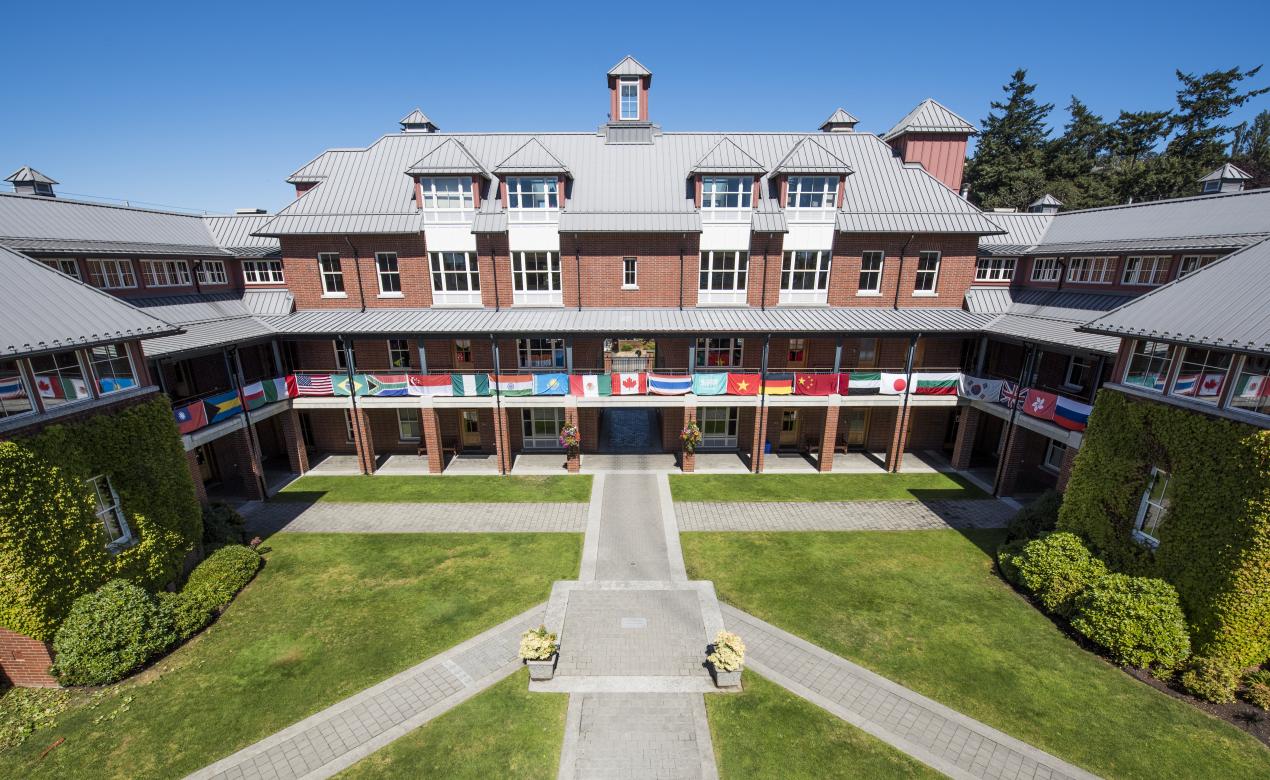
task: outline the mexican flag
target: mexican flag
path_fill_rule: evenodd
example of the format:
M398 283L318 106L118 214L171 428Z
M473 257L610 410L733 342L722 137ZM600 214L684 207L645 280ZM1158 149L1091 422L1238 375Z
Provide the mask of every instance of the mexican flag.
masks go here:
M569 391L571 395L583 397L599 397L613 395L610 375L574 375L569 378Z
M533 388L533 375L491 375L493 379L494 391L500 395L509 396L528 396L532 394Z
M1255 398L1270 395L1270 377L1262 375L1256 375L1244 374L1240 379L1240 383L1236 391L1237 395L1242 398Z
M841 375L845 382L840 380L839 387L839 394L856 395L866 395L879 394L881 387L881 376L880 372L854 371Z
M913 375L913 393L920 395L956 395L958 390L961 376L960 372L947 372L943 373L931 372L922 372Z
M270 403L289 398L292 394L290 391L286 378L275 378L264 380L261 382L266 402Z
M880 390L881 394L895 395L902 394L908 389L908 380L905 374L881 372L880 375Z
M408 395L413 396L452 396L452 389L451 374L410 374L408 378Z
M449 378L451 382L451 396L487 396L491 394L489 374L451 374Z
M613 373L611 382L613 395L641 395L647 393L647 382L645 373Z

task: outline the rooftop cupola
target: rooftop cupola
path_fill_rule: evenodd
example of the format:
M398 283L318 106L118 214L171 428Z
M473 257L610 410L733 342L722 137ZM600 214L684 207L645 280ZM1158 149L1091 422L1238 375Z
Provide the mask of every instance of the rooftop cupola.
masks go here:
M610 124L631 123L649 123L648 102L648 92L651 87L652 72L628 54L607 72L607 81L610 92L610 105L609 118Z
M1199 179L1203 194L1238 192L1244 189L1246 181L1251 180L1251 176L1229 162Z
M439 129L417 106L412 112L400 120L401 131L404 133L436 133Z
M1030 204L1027 209L1028 213L1053 214L1057 213L1063 204L1056 198L1052 195L1047 193Z
M847 133L854 132L858 119L839 106L820 127L821 132L845 132Z
M28 166L24 166L4 180L12 183L16 194L25 195L34 195L50 197L56 197L53 187L58 182Z
M955 192L960 191L964 170L965 154L968 138L978 130L970 123L933 99L926 99L880 138L893 148L898 156L906 163L917 163Z

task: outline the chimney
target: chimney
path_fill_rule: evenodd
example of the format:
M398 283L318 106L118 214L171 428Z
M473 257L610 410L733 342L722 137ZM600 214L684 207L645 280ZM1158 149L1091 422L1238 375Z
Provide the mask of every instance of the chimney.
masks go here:
M58 182L28 166L24 166L4 180L12 183L16 194L23 195L32 195L48 197L56 197L53 187Z
M1051 214L1056 214L1063 204L1055 197L1047 193L1030 204L1027 208L1028 213Z
M1226 193L1243 191L1246 181L1251 180L1251 176L1231 163L1226 163L1221 167L1211 172L1199 180L1202 194Z
M399 120L402 133L436 133L439 129L417 106L411 113Z
M820 127L821 132L834 133L848 133L853 132L858 121L855 117L839 106Z
M972 125L933 99L926 99L881 137L905 163L918 163L955 193L960 190L963 178L966 146L969 136L978 132Z
M651 87L652 72L632 57L628 55L606 73L610 97L609 125L650 123L648 108L648 93Z

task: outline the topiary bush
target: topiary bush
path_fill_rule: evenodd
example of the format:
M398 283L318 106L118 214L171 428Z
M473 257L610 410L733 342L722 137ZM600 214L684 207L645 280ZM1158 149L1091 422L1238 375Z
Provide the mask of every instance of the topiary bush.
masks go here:
M174 643L176 638L170 617L161 609L155 599L143 589L123 580L111 580L98 590L77 599L54 637L55 663L52 670L62 683L72 685L103 684L119 680Z
M1259 669L1248 674L1244 680L1244 698L1253 705L1265 710L1270 710L1270 669Z
M1015 539L1004 544L997 550L997 561L998 569L1004 579L1017 586L1022 586L1017 563L1017 558L1029 540L1025 539Z
M1180 678L1181 684L1188 692L1197 697L1215 703L1231 703L1235 701L1235 692L1238 687L1240 679L1239 668L1226 659L1197 656L1192 658Z
M1074 596L1107 573L1105 565L1091 554L1079 537L1070 533L1055 533L1027 543L1019 554L1012 559L1022 585L1032 592L1046 610L1065 616L1070 614Z
M1190 653L1190 642L1185 619L1176 590L1163 580L1130 576L1122 574L1111 574L1095 581L1075 596L1072 627L1108 652L1117 663L1140 668L1171 672L1180 666Z
M184 592L160 592L157 596L158 604L168 617L178 638L183 641L192 636L210 623L215 612L200 600Z
M1011 520L1007 528L1006 541L1034 539L1054 531L1056 527L1062 498L1055 490L1047 490L1034 500L1019 510Z
M191 573L181 593L188 598L193 599L211 611L226 606L242 588L253 578L261 563L261 557L257 551L243 545L231 545L219 549L198 565Z
M203 508L202 514L203 524L203 542L213 548L231 544L240 544L244 542L244 533L245 519L232 507L223 503L213 503Z

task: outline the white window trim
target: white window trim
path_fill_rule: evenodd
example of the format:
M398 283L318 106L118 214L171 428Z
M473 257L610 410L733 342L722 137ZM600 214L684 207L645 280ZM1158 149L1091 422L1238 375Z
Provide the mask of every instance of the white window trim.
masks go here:
M396 252L375 252L375 263L376 277L379 291L377 297L382 298L404 298L404 292L400 290L392 291L384 289L384 278L385 274L397 276L397 285L400 289L402 282L402 275L400 269L400 262ZM394 264L394 270L385 272L379 263L383 260L391 258Z
M859 287L860 279L857 277L857 297L875 297L881 295L885 268L885 252L880 250L868 250L861 253L861 261L860 276L866 273L876 273L876 287L870 288ZM866 270L864 266L867 259L878 259L878 267L876 271Z
M525 449L560 449L559 438L559 431L563 427L564 411L563 407L531 408L522 409L522 444ZM537 418L546 419L550 418L552 430L548 433L538 434L534 432L534 423L542 421Z
M697 339L694 343L694 362L697 368L713 369L734 368L742 367L744 359L744 339L729 337L719 338L703 337ZM710 363L710 354L726 354L729 362L725 364Z
M566 340L554 338L523 338L516 341L517 360L519 368L527 370L558 370L564 368L566 363ZM533 364L532 355L545 351L531 349L531 342L547 342L545 350L550 356L549 364Z
M1079 256L1069 258L1067 266L1067 280L1071 283L1098 285L1112 285L1117 277L1116 256Z
M422 423L419 407L411 407L409 408L400 408L396 409L398 436L398 442L420 442L422 439ZM406 430L407 423L412 423L414 427L417 427L419 432L414 435L407 435ZM413 413L413 420L403 420L403 413Z
M639 78L620 78L618 84L618 103L619 121L640 121L640 109L641 83ZM629 116L626 115L622 91L625 86L632 86L635 88L634 97L634 116Z
M95 503L95 516L102 525L103 532L107 540L107 549L116 552L130 545L133 541L133 536L121 506L121 501L108 476L103 473L86 480L93 492ZM107 515L112 515L121 532L119 538L111 539ZM102 480L106 490L109 494L110 500L109 505L103 502Z
M347 298L347 290L331 290L328 284L328 276L332 279L338 278L341 287L345 287L342 266L342 261L339 253L324 252L317 255L317 260L323 298ZM337 270L329 271L324 267L324 263L328 262L333 259L337 266Z
M1044 469L1053 473L1057 473L1061 471L1062 463L1066 455L1067 448L1065 444L1052 439L1047 439L1047 443L1041 466ZM1057 465L1051 462L1055 452L1059 455Z
M1174 361L1179 360L1179 353L1175 347L1164 342L1157 342L1147 339L1139 339L1134 341L1130 350L1129 358L1125 363L1123 372L1119 378L1122 384L1150 392L1164 394L1166 390L1171 390L1169 386L1169 375L1173 370ZM1166 384L1159 387L1153 385L1149 387L1141 384L1128 381L1129 375L1133 367L1134 357L1139 354L1138 349L1141 344L1162 343L1166 348L1164 361L1164 371L1162 375Z
M1218 259L1218 255L1183 255L1179 265L1178 279L1183 278L1192 274L1210 265ZM1196 267L1189 270L1186 269L1188 261L1194 261Z
M333 350L336 362L336 370L346 372L349 368L345 361L347 354L343 348L345 345L341 339L337 338L332 340ZM356 370L357 362L355 348L355 341L349 346L352 353L353 365L354 370Z
M705 449L727 449L734 448L738 445L739 419L739 412L737 407L703 407L698 411L699 423L703 434L700 448ZM723 434L707 432L707 427L715 423L722 423L723 429Z
M132 385L128 387L120 387L107 391L101 387L101 378L96 369L97 362L93 358L91 349L85 350L81 359L81 365L87 364L88 372L91 377L90 387L93 395L97 397L102 397L128 389L138 387L137 374L132 352L126 345L121 343L122 350L127 361Z
M740 305L748 302L748 285L750 278L748 265L749 255L748 250L701 250L698 269L698 305ZM701 275L706 274L709 285L716 273L730 275L731 287L717 288L701 288ZM734 256L733 269L715 269L716 259L721 261L728 255ZM740 284L739 277L744 273L744 283Z
M787 177L785 207L787 219L794 222L830 222L835 219L838 208L838 194L841 186L840 177L828 175L798 175ZM803 194L822 196L822 206L796 206L797 198ZM812 188L804 189L803 185L811 183L814 179L824 179L824 186L818 189Z
M244 285L273 285L286 283L282 260L242 260ZM257 279L252 279L253 274Z
M26 361L13 358L7 359L12 362L17 371L16 376L28 408L24 410L16 410L11 413L6 413L0 417L0 424L13 418L35 413L37 409L34 397L36 392L34 387L28 380L29 366ZM12 399L5 400L17 400L16 396Z
M1037 282L1057 282L1060 274L1061 268L1056 257L1046 257L1044 258L1033 258L1031 265L1030 281Z
M942 262L942 253L935 250L920 251L916 260L913 297L938 297L938 284ZM930 290L922 290L917 288L917 280L924 274L928 274L932 272L921 270L921 261L933 254L935 263Z
M1165 519L1163 515L1168 510L1167 501L1167 493L1171 479L1171 473L1152 465L1146 488L1143 492L1135 519L1133 535L1136 540L1152 548L1158 546L1159 540L1157 536L1153 536L1144 529L1147 511L1149 506L1153 506L1150 501L1150 494L1157 478L1162 474L1165 481L1165 486L1160 496L1166 500L1159 506L1162 514L1156 525L1152 530L1158 533L1158 529Z
M453 176L419 177L420 207L426 224L460 224L473 221L475 212L474 184L469 178ZM458 182L459 206L441 205L437 186L439 182ZM447 199L452 197L449 192L445 190L444 195Z
M563 289L562 266L559 251L512 251L510 261L513 286L513 305L528 306L563 306ZM546 255L547 261L547 271L530 271L526 269L526 259L528 255ZM549 289L528 290L527 279L531 275L546 274ZM515 289L519 282L521 289ZM516 269L519 260L520 270Z
M1168 266L1172 258L1167 255L1134 255L1126 258L1122 278L1122 284L1129 286L1158 286L1167 283L1167 276ZM1165 272L1164 280L1160 281L1144 280L1144 268L1147 261L1151 262L1151 271L1148 277L1155 277L1162 265ZM1131 265L1137 260L1137 267L1131 269Z
M93 277L93 264L98 263L101 270L98 289L137 289L137 276L130 259L103 258L88 258L87 265L89 279L91 285ZM121 283L116 285L107 284L110 273L106 272L109 267L114 275L118 277ZM123 284L126 270L126 277L130 279L131 283Z
M1072 355L1069 358L1064 377L1063 384L1064 388L1075 390L1081 390L1086 389L1084 385L1076 383L1072 381L1072 373L1078 361L1086 368L1092 369L1095 364L1080 356Z
M50 404L47 396L40 394L39 381L41 377L56 377L60 384L62 380L62 369L57 367L43 371L37 369L35 361L39 356L28 358L26 362L34 382L29 391L40 398L40 403L46 413L50 411L50 407L56 408L89 401L99 397L95 381L86 355L80 350L64 350L48 354L56 367L56 356L63 354L70 354L74 356L79 373L78 377L71 376L69 381L79 380L83 385L87 395L82 397L64 399L66 403Z
M389 367L394 370L408 370L410 367L410 359L413 351L407 339L387 339L386 343ZM405 363L401 366L397 366L394 361L394 352L401 352L402 350L405 354ZM400 342L405 345L403 350L394 349L393 342Z
M553 222L558 220L562 195L559 178L552 176L511 176L506 179L507 195L507 212L510 222ZM536 196L532 189L525 190L520 186L523 182L544 181L543 200L544 206L522 206L525 196ZM554 197L555 205L551 203ZM513 206L514 200L518 202Z
M164 288L190 286L191 282L188 262L184 260L144 259L141 262L142 275L147 288Z
M200 285L207 286L221 286L228 285L229 281L228 273L224 260L202 260L197 265L195 272L195 277Z
M701 180L701 213L703 221L712 222L748 222L751 218L753 207L753 196L754 184L752 176L711 175L702 175ZM726 189L716 191L726 196L736 192L739 206L714 206L707 202L707 182L727 181ZM740 183L734 191L730 182L734 180Z
M778 303L782 305L827 305L828 289L831 277L832 263L832 250L787 250L782 254ZM794 270L794 257L801 252L809 252L814 256L815 266L813 270ZM792 284L795 274L812 274L814 282L812 289L790 289L786 283Z
M434 306L482 306L479 272L479 260L473 252L449 251L435 251L429 253L429 276ZM443 262L443 255L463 255L465 271L461 272L466 278L468 290L447 290L448 279L447 274L460 273L455 271L446 271ZM438 280L441 286L437 288Z
M1017 258L995 257L979 257L976 261L975 281L998 282L1012 281L1017 266Z
M39 261L44 265L72 278L82 281L78 263L74 258L52 258Z
M638 290L638 257L627 256L622 258L622 280L621 289L626 290ZM629 263L631 281L627 282L627 267Z

